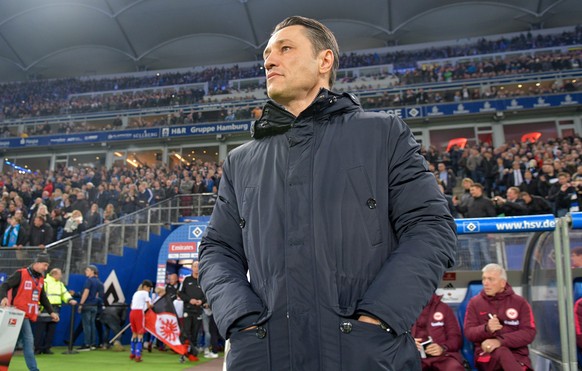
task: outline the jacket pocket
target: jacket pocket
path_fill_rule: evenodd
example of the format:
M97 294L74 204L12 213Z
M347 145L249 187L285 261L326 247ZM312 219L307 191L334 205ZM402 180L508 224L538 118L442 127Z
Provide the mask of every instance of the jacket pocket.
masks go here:
M256 371L270 370L269 345L268 334L266 325L262 325L255 329L244 331L235 332L230 337L230 352L226 355L227 369L230 371Z
M387 332L377 325L361 322L354 319L340 318L339 328L340 338L341 370L348 371L358 370L375 371L388 371L417 370L421 369L420 357L412 338L408 333L397 336Z
M348 169L347 173L350 186L358 206L354 212L357 212L362 221L362 225L365 229L371 246L375 246L382 243L382 231L380 225L380 221L378 213L378 209L377 200L373 192L369 176L363 166Z

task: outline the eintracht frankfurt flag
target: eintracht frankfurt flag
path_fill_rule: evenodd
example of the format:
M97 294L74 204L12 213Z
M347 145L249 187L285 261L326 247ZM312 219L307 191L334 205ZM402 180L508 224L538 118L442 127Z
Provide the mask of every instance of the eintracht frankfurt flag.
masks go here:
M177 316L173 304L170 300L169 296L164 296L155 302L152 309L148 310L145 314L145 327L148 331L165 344L178 353L182 355L186 354L188 349L187 345L182 344L180 337L180 328Z

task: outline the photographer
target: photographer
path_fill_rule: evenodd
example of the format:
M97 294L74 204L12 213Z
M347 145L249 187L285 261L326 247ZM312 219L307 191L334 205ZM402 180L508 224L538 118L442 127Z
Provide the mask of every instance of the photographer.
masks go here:
M520 197L519 187L510 187L507 191L507 198L505 199L499 196L494 197L493 200L496 210L498 214L503 214L506 216L516 216L527 215L528 211L524 201L518 197Z

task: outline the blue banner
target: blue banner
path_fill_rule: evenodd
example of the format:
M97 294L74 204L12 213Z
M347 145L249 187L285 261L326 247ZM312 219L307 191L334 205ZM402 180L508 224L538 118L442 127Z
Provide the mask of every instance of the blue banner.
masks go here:
M553 231L556 227L556 218L551 214L541 215L515 217L476 218L459 219L455 219L458 234L496 233L534 232L545 231Z
M523 97L503 99L497 99L478 101L474 102L470 101L466 101L454 103L427 105L422 107L422 112L414 117L434 117L452 115L460 115L486 113L494 113L497 111L517 111L533 109L562 107L582 105L582 93L578 92L573 92L568 94L561 94L532 97ZM403 115L402 118L411 118L412 116Z
M16 148L46 146L99 143L109 142L130 141L175 137L199 135L212 135L239 132L250 132L251 121L246 121L242 122L193 125L189 125L155 128L125 130L78 134L70 134L52 135L23 138L12 138L0 139L0 148Z
M582 212L572 212L571 214L570 212L571 222L571 228L574 229L582 229Z

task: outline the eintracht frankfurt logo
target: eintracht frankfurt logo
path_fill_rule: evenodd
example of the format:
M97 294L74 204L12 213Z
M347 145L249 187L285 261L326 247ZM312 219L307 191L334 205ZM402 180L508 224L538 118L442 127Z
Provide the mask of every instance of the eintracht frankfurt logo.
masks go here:
M512 320L517 318L518 316L518 312L517 310L513 308L510 308L506 310L506 314L508 318Z
M444 317L442 313L440 312L435 312L433 316L434 320L437 321L441 321Z

